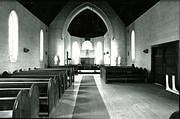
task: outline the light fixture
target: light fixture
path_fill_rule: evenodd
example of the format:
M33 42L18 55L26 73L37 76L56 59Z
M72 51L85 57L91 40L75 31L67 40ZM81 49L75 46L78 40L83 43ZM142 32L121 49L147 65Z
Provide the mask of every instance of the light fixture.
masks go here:
M149 50L147 49L146 49L142 51L146 54L148 54Z
M26 53L30 51L28 48L23 48L24 53Z

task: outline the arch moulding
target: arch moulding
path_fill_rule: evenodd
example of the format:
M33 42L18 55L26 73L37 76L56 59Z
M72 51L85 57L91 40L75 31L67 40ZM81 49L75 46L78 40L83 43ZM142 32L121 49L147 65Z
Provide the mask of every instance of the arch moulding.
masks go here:
M111 22L107 16L102 9L101 9L94 4L93 4L89 2L84 2L86 3L83 3L75 8L68 16L66 19L66 20L63 27L62 35L62 39L65 39L66 34L69 26L72 20L81 12L87 9L93 11L95 13L102 19L106 26L108 31L109 37L111 40L113 37L113 32L114 34Z

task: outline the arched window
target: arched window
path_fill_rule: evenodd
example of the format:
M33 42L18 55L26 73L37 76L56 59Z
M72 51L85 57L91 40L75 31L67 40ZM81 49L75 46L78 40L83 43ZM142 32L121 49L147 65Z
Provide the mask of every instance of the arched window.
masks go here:
M10 13L9 17L9 21L8 26L9 24L8 28L9 26L9 33L8 31L9 35L9 52L10 60L11 62L15 62L17 61L18 51L18 39L19 35L18 28L18 17L15 11L13 9Z
M134 63L135 59L135 32L134 29L131 33L131 50L132 60Z
M43 57L44 45L44 33L42 29L40 31L40 61L43 61Z
M57 66L60 64L60 60L59 56L55 56L54 59L54 65L58 65Z
M77 41L75 41L74 43L73 41L72 48L72 60L73 64L78 64L80 61L80 49L79 45Z
M93 50L93 46L91 42L92 41L85 40L82 45L82 50Z

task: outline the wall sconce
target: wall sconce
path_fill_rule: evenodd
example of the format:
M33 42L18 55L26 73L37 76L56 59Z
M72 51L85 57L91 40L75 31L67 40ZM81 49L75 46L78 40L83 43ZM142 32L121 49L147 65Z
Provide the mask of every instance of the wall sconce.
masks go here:
M142 51L146 54L148 54L149 50L147 49L146 49Z
M109 54L108 50L106 53L102 53L105 55Z
M23 48L24 53L26 53L30 51L28 48Z

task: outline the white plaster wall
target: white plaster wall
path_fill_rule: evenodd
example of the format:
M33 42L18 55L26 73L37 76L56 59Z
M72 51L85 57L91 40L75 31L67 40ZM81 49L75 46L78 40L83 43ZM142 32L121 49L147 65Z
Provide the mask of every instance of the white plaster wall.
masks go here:
M129 50L129 56L127 56L128 61L128 65L132 65L131 54L131 48L130 35L132 30L134 29L135 31L136 45L136 49L135 53L136 53L135 65L139 67L148 68L146 69L151 70L151 46L157 44L161 44L167 42L179 40L179 13L180 15L179 9L178 0L162 0L159 2L150 9L145 13L129 26L127 28L127 54ZM143 53L143 49L144 51L145 49L149 49L149 53L147 54Z
M65 45L65 40L62 36L63 28L69 14L71 14L76 7L82 4L83 3L73 2L69 2L60 12L54 20L50 25L49 30L49 45L50 43L49 50L50 60L57 52L61 52L59 54L61 58L61 60L65 60L63 59L64 53L63 48ZM126 55L125 36L125 29L124 25L120 19L106 2L93 2L94 5L98 6L98 8L102 10L106 15L109 19L109 20L112 25L111 27L112 27L113 34L106 34L105 39L109 40L109 42L111 42L112 39L116 39L113 41L116 42L117 46L117 55L121 55L121 56L123 60L122 64L126 65ZM107 44L109 44L107 49L105 50L111 50L111 48L110 43ZM54 48L60 49L62 51L58 51ZM117 58L115 58L110 57L114 60ZM51 65L51 61L49 61L50 66ZM60 41L58 40L63 39ZM65 36L66 38L66 35ZM62 48L59 48L60 47Z
M0 58L1 56L0 65L0 73L1 73L6 70L10 71L10 72L20 68L25 69L37 67L43 67L48 64L47 63L47 55L45 55L45 52L48 51L48 46L47 42L48 34L48 27L38 19L30 13L27 9L22 6L19 2L10 0L1 0L0 3L0 51ZM19 24L19 46L18 57L17 62L11 63L9 58L8 39L8 22L9 14L11 10L15 10L18 16ZM44 31L44 57L44 61L40 63L39 52L40 52L39 47L39 43L40 31L41 27ZM26 53L23 52L23 48L27 48L30 49L30 52Z

